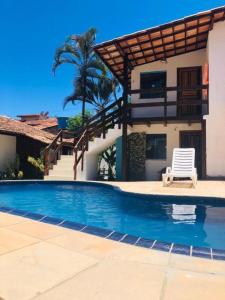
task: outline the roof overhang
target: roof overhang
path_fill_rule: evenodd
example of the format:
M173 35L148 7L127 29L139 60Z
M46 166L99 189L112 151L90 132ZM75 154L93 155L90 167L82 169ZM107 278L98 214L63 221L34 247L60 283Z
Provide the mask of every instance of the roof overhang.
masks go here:
M128 55L129 65L130 72L133 67L154 62L160 60L166 60L167 58L182 54L201 49L206 48L209 31L213 29L214 22L225 21L225 6L224 6L210 10L198 13L194 15L155 27L124 36L99 44L95 46L94 50L120 82L123 83L123 64L125 55Z

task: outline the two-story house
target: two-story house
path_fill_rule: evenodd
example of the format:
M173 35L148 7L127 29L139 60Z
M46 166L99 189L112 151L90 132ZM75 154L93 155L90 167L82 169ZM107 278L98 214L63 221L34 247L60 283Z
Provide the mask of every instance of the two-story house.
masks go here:
M130 95L130 106L131 111L128 123L132 125L131 131L137 133L144 133L146 138L145 161L145 179L149 180L159 178L159 174L163 168L171 164L173 147L194 147L196 151L196 163L199 177L209 176L214 177L225 176L225 46L225 6L196 14L182 19L117 38L113 40L97 45L95 51L122 84L126 85L124 62L127 58L128 79L127 88Z
M75 168L75 178L82 179L96 179L97 154L116 141L117 149L117 178L127 180L158 180L165 167L171 165L172 152L175 147L194 147L196 151L196 164L199 178L212 177L225 177L225 6L202 12L165 24L123 36L97 45L94 50L122 85L124 90L122 108L117 111L123 113L122 118L120 113L108 109L108 119L104 119L107 111L98 119L100 123L96 123L97 117L82 136L76 147ZM94 126L102 130L103 134L102 141L99 137L88 146L89 138L92 134ZM121 129L115 128L110 130L116 123L120 123ZM105 127L101 124L110 124Z

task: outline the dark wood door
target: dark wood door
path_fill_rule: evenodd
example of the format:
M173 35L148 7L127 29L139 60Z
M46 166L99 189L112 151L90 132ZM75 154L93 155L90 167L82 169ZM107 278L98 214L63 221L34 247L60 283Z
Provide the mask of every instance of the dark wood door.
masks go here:
M201 178L202 178L202 169L203 153L202 148L203 150L202 143L202 131L181 131L180 134L180 147L183 148L195 148L195 166L197 169L198 177Z
M178 106L178 115L179 117L186 116L193 116L200 115L201 113L201 106L199 105L194 104L196 101L201 99L201 90L196 90L196 86L202 85L201 84L201 77L202 70L201 72L201 67L189 67L187 68L178 68L177 72L178 90L178 101L182 102L183 104L185 101L185 104L181 106Z

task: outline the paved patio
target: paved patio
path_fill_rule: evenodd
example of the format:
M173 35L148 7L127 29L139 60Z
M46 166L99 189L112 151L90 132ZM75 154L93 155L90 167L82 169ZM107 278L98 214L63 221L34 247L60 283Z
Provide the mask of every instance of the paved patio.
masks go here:
M225 262L184 256L131 246L113 241L55 226L0 212L0 300L11 300L63 300L67 299L76 300L117 300L125 299L178 300L225 299Z
M190 181L178 181L174 183L167 187L162 187L162 182L158 181L128 182L103 182L106 183L111 184L120 188L125 191L137 193L150 194L178 195L197 196L216 197L220 197L225 198L225 180L223 181L198 181L196 188L193 187Z

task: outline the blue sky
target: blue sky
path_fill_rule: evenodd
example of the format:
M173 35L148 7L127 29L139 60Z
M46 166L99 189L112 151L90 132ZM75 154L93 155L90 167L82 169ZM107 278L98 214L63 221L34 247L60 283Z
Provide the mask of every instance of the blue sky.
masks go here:
M116 0L112 1L94 0L79 1L73 0L40 0L36 1L26 0L0 0L0 36L1 40L0 47L0 115L7 115L13 117L19 114L36 113L43 111L49 111L50 115L57 116L75 115L80 110L80 106L69 104L64 111L62 105L64 97L70 94L72 90L72 81L75 72L71 66L64 66L58 70L55 77L51 74L51 67L56 47L60 46L68 35L75 33L81 33L92 27L96 27L98 31L97 42L101 42L125 34L157 25L207 9L224 5L224 0L166 0L157 1L143 0L139 1L129 0Z

